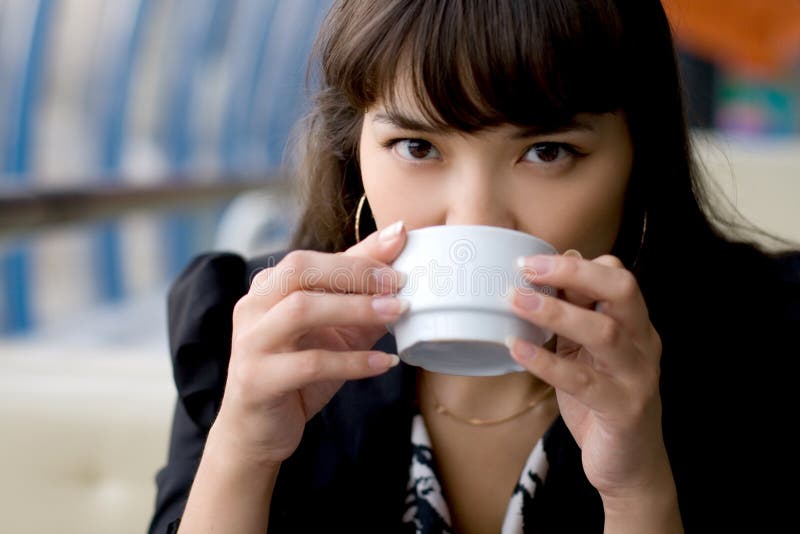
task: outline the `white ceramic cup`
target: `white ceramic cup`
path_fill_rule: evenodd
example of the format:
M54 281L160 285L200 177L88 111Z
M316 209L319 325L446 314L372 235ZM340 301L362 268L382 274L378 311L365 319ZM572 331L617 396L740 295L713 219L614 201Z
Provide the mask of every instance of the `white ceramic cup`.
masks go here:
M407 243L392 265L394 269L405 274L408 279L397 295L409 301L410 308L396 323L385 325L395 337L399 357L408 364L420 366L430 371L454 375L485 376L497 375L524 370L511 356L505 342L506 336L511 335L542 345L552 337L552 332L528 322L512 312L509 297L514 287L555 296L556 292L551 286L533 284L524 278L522 270L516 266L517 257L538 254L557 254L557 250L550 244L527 233L498 227L477 225L441 225L407 231Z

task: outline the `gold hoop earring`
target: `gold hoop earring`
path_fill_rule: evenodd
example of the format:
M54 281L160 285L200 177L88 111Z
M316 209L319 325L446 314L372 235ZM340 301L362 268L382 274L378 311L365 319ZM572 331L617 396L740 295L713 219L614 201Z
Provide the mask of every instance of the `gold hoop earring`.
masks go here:
M361 197L358 204L356 212L355 221L355 231L356 243L360 243L360 223L361 213L364 203L366 199L366 192Z
M632 264L631 269L632 271L636 266L638 261L644 244L647 227L647 212L645 209L643 217L643 225L641 237L639 247L635 258Z

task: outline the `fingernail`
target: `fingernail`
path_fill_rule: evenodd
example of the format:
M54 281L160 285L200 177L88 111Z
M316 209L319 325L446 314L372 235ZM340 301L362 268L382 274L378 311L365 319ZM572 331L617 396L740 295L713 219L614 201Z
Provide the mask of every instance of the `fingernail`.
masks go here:
M392 240L396 238L400 233L403 226L403 221L399 220L387 227L382 230L379 235L379 240L383 242L387 242Z
M532 359L536 354L536 350L534 346L521 340L517 343L517 338L511 335L508 335L505 340L506 345L513 356L517 356L521 359Z
M409 306L409 302L406 300L388 296L382 296L372 298L372 307L377 314L383 317L392 318L405 312Z
M526 257L521 255L517 260L517 268L527 267L532 269L539 275L543 275L549 273L552 269L553 262L552 258L545 256L537 256Z
M379 352L374 352L369 355L368 360L368 364L370 368L379 369L384 369L396 366L400 361L398 355Z
M542 307L542 297L536 293L530 293L522 294L515 291L513 299L514 304L519 307L526 310L535 311Z

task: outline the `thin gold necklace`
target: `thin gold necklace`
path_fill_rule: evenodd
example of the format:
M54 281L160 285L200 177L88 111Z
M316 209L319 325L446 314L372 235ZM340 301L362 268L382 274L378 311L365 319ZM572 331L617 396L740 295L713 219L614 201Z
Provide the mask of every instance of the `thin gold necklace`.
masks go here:
M482 419L474 417L465 418L457 415L443 405L438 399L432 388L428 387L434 400L436 412L451 417L460 422L473 426L486 426L500 424L517 418L531 410L547 397L553 390L552 386L548 385L540 394L531 399L523 409L513 414L497 419Z

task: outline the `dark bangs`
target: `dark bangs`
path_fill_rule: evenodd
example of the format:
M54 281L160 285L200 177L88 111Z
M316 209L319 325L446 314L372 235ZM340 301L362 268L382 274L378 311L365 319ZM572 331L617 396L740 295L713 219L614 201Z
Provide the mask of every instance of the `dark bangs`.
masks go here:
M579 112L599 113L619 110L623 105L624 71L621 59L621 21L607 1L595 0L447 0L367 2L356 0L342 3L330 16L338 19L332 26L341 30L335 35L323 35L320 50L326 86L341 91L355 109L364 110L380 99L391 116L397 110L399 99L411 97L431 127L469 132L506 123L522 126L555 127L566 123Z

